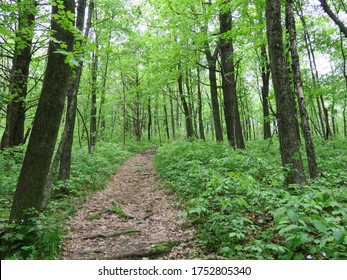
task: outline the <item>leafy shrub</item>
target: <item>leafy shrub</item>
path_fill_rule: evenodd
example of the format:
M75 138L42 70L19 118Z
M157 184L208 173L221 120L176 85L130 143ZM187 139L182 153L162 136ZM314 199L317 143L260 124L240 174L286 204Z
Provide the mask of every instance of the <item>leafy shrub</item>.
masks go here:
M155 159L155 165L158 172L165 181L167 186L174 190L186 206L186 210L182 215L189 218L198 228L201 239L207 250L217 252L229 258L248 259L302 259L306 258L323 259L342 259L347 257L346 219L347 215L345 186L347 182L342 170L346 170L346 150L342 156L344 158L335 169L321 170L330 177L322 177L303 186L294 185L284 186L285 170L281 165L279 156L272 147L264 147L264 142L253 142L246 151L235 151L222 144L191 141L189 142L177 142L159 149ZM327 161L332 161L335 155L332 149L324 150Z

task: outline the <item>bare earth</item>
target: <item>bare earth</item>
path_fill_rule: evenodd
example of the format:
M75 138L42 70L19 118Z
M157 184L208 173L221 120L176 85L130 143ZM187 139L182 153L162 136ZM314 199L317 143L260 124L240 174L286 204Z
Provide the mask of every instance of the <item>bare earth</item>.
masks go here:
M194 231L183 227L184 222L179 216L180 212L176 206L177 201L175 196L159 187L158 177L153 170L153 160L154 150L149 150L131 157L109 183L107 187L88 198L85 204L67 224L71 232L65 240L60 259L76 259L80 260L87 259L151 259L156 258L173 259L190 257L191 241L194 236ZM165 249L169 243L169 250ZM175 247L171 250L173 243Z

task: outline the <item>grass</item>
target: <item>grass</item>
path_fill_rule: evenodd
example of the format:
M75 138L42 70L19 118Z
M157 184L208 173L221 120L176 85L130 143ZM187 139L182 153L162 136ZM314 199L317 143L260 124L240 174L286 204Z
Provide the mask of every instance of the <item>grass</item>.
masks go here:
M217 253L231 259L347 259L347 196L346 192L347 180L347 152L345 148L347 144L345 139L337 139L324 144L318 143L316 146L319 168L323 176L313 181L309 180L305 185L284 185L286 169L281 166L277 143L269 145L266 141L249 142L247 150L237 151L231 149L223 144L198 142L177 142L159 149L155 159L156 168L168 187L175 191L187 209L182 215L190 219L195 225L206 250Z

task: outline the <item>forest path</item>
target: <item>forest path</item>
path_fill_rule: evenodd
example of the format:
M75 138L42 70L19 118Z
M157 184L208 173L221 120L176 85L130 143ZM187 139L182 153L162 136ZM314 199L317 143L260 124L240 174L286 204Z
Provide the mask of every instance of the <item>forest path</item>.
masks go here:
M183 229L184 221L179 216L180 212L177 208L175 196L159 187L158 177L153 168L153 159L155 150L151 149L135 155L128 160L118 171L106 188L90 196L82 208L67 223L71 233L64 239L64 244L61 254L61 259L76 259L80 260L89 259L156 259L160 258L169 259L180 259L189 257L192 245L191 241L194 236L194 229ZM180 248L173 248L180 243Z

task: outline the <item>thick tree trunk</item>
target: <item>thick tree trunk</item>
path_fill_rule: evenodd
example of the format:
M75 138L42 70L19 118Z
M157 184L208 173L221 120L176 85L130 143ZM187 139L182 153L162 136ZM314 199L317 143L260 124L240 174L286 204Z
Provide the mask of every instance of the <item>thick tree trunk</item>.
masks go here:
M65 62L66 56L56 51L60 49L58 42L65 42L68 51L72 51L73 45L73 36L71 30L64 30L57 21L55 15L62 14L69 12L74 13L75 4L73 0L63 0L63 11L60 6L52 5L52 15L51 26L55 39L54 41L50 41L48 52L48 61L41 94L34 121L31 135L18 181L11 211L10 220L17 223L26 222L27 215L25 213L26 209L33 208L39 211L41 210L44 190L55 146L64 107L65 100L68 82L71 73L69 64ZM72 28L74 23L70 23Z
M287 29L289 33L290 41L290 48L292 60L292 68L293 72L296 91L298 100L300 116L301 116L301 126L303 134L305 141L306 151L309 169L310 174L311 178L317 178L319 175L316 159L314 145L312 139L308 115L305 104L303 83L302 81L300 69L300 62L299 55L297 50L296 33L296 29L294 16L293 9L293 0L286 0L286 21Z
M221 35L220 44L220 50L222 69L222 85L224 100L224 115L225 119L228 142L229 145L235 148L245 148L242 130L237 97L236 89L235 68L233 56L234 54L233 43L232 38L225 38L227 32L229 32L232 28L232 19L231 12L220 13L220 31Z
M25 103L25 99L27 95L27 87L29 71L32 55L32 41L34 33L35 20L35 16L37 12L37 0L28 0L24 1L18 0L18 8L19 12L18 17L18 28L16 31L16 36L19 40L15 40L15 47L12 67L9 85L9 95L13 97L7 108L6 128L2 138L0 149L16 146L20 145L24 143L24 134L25 114L26 108Z
M302 183L305 179L304 170L297 135L298 128L295 113L295 106L294 97L291 91L288 72L287 72L284 49L282 36L281 15L281 5L280 1L274 0L266 0L266 12L267 34L269 45L269 49L270 63L275 94L277 110L276 117L277 117L280 145L280 149L282 164L290 168L286 179L286 183Z

